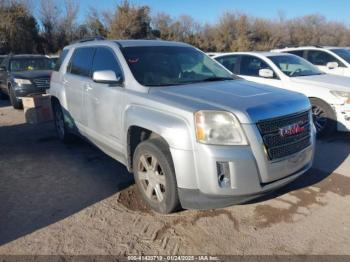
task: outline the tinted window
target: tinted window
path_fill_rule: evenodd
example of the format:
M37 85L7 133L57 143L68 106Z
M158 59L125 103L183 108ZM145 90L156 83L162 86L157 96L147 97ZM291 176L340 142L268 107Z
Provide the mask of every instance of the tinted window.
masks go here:
M287 51L287 53L293 54L299 56L299 57L303 57L304 51L305 50L295 50L293 51Z
M70 73L82 76L88 77L92 76L91 75L92 62L95 49L93 48L77 48L74 52L72 59L70 63Z
M97 48L95 54L93 64L93 72L97 71L110 70L114 72L115 72L116 76L117 77L122 75L122 73L119 65L112 50L111 50L107 48Z
M332 51L342 58L347 62L350 63L350 50L348 49L333 49L330 51Z
M313 64L316 65L322 66L326 66L328 62L337 62L339 66L343 66L341 62L337 59L331 55L323 51L322 51L310 50L312 51L308 51L307 60Z
M26 71L45 70L52 70L52 64L50 60L48 58L44 57L22 57L20 58L11 58L10 63L10 71L18 72L19 71Z
M235 73L235 68L238 61L239 56L225 56L216 58L215 59L229 70L233 73Z
M173 46L146 46L142 47L124 47L121 50L136 80L143 85L150 86L178 85L210 81L216 81L233 80L233 76L219 64L201 52L196 49L191 47Z
M255 76L259 77L259 70L262 69L268 69L272 70L268 65L268 64L259 58L252 56L242 56L241 60L240 69L240 74L242 75L251 76Z
M57 71L59 71L61 66L69 51L69 49L65 49L61 52L60 56L56 62L53 58L52 60L55 64L54 70Z

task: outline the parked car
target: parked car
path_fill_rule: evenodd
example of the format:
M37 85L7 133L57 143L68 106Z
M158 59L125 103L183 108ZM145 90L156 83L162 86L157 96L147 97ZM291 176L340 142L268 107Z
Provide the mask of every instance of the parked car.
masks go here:
M249 200L289 183L306 172L312 166L315 138L315 130L312 124L311 105L303 94L252 83L233 77L229 71L197 49L187 44L155 40L85 41L64 47L59 62L60 68L52 74L49 92L52 96L52 103L58 137L64 141L69 141L72 133L76 132L84 136L108 155L124 164L134 177L142 196L155 211L165 213L176 211L180 204L184 208L213 208L222 207Z
M48 88L49 88L51 71L52 69L51 62L45 55L8 55L3 61L0 67L0 96L8 95L10 99L12 106L17 109L22 108L22 104L21 97L45 93Z
M59 56L57 55L47 55L47 56L50 60L52 62L51 66L53 70L54 69L59 58Z
M300 47L279 49L271 50L274 52L279 52L288 53L300 56L316 66L322 71L326 73L337 75L346 76L350 77L350 50L346 48L340 47L330 47L312 46L307 47Z
M349 78L345 77L326 74L319 70L309 62L295 55L283 53L271 52L242 52L240 53L228 53L215 56L214 58L235 74L247 80L259 83L299 92L307 96L311 101L314 121L319 136L328 136L336 130L350 132L350 83Z

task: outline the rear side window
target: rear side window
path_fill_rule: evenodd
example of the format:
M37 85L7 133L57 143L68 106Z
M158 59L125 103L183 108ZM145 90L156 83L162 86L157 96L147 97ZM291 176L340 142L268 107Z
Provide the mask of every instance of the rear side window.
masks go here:
M316 65L322 66L326 66L328 62L337 62L339 66L344 66L340 61L333 56L323 51L311 50L313 51L308 51L307 60L313 64Z
M56 61L54 69L55 71L59 71L61 66L69 51L69 49L63 49L58 60Z
M92 63L95 50L94 48L89 48L85 47L83 48L78 48L74 51L68 70L71 74L73 74L86 77L90 77L91 75Z
M99 71L110 70L116 73L116 77L122 76L122 71L116 58L113 51L110 49L106 47L97 47L96 50L93 63L92 72Z
M295 50L293 51L288 51L286 52L294 55L296 55L303 58L304 54L304 50Z
M239 58L239 56L225 56L221 57L215 58L218 62L224 66L233 73L236 73L237 70L235 70L236 68L237 63Z

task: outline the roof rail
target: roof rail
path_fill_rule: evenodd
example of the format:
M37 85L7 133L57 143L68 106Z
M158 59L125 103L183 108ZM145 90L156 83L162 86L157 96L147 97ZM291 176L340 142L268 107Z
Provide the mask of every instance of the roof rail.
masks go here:
M84 38L80 40L75 41L74 43L80 43L92 41L103 40L105 40L105 38L101 36L93 36L95 37L90 37Z

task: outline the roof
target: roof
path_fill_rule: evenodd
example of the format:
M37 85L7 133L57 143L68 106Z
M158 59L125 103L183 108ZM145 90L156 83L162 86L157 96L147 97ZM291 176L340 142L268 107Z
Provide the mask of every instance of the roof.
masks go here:
M47 58L45 55L36 54L11 54L10 57L13 58L24 58L35 57L42 58L40 57Z
M324 50L324 49L328 50L333 49L346 49L346 47L329 46L301 46L297 47L287 47L278 49L270 50L274 52L275 52L291 50L296 50L313 49Z
M77 42L65 47L66 48L72 47L75 46L89 46L92 44L115 43L122 47L127 47L148 46L188 46L186 47L191 46L185 43L172 41L156 40L100 40L96 39L98 40L93 40L87 41Z
M229 55L253 55L266 57L277 56L286 55L290 55L292 54L285 53L267 52L254 51L250 52L236 52L224 53L218 54L212 57L214 58Z
M114 40L114 41L123 47L127 47L146 46L189 46L189 45L185 43L172 41L156 40Z

